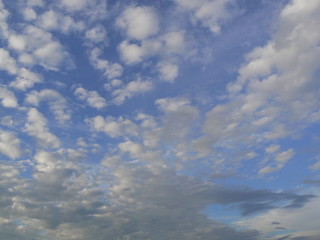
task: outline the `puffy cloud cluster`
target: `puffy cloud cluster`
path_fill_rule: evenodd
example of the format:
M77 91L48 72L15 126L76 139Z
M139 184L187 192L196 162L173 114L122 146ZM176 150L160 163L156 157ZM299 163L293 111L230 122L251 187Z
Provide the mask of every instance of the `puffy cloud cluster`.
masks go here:
M48 106L55 116L55 118L58 122L62 124L71 119L71 111L68 107L67 102L61 94L53 90L49 89L44 89L40 91L33 91L29 93L26 97L25 102L34 106L39 106L41 102L48 102Z
M22 155L22 151L20 147L20 140L14 133L6 131L0 129L0 153L12 159L14 159L19 157Z
M56 136L49 131L47 124L48 122L46 118L35 108L32 108L28 111L27 116L27 122L25 125L24 131L31 136L35 137L36 140L39 145L48 148L55 148L60 147L60 141L57 136Z
M124 29L128 37L133 39L142 40L151 36L157 33L159 29L159 22L157 14L153 8L144 6L140 7L139 6L135 7L131 7L127 8L117 20L117 24L120 28Z
M7 107L14 108L18 106L18 103L15 94L9 90L5 88L0 86L0 95L1 105L2 103L3 107Z
M81 100L86 101L87 104L92 107L98 109L98 110L106 107L107 105L107 103L105 99L98 94L98 92L94 91L89 91L85 89L82 87L77 87L74 92L75 96L79 98Z

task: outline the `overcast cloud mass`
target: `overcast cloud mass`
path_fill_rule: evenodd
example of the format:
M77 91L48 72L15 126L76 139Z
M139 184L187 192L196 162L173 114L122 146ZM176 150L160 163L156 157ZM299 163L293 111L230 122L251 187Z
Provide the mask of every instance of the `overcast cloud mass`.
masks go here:
M7 240L237 240L320 240L320 235L320 80L320 0L124 0L0 0L0 239Z

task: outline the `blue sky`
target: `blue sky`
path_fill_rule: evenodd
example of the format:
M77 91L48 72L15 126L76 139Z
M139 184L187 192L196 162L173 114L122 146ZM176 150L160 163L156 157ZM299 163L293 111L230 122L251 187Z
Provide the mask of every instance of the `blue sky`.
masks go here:
M65 0L0 0L0 238L8 240L74 240L161 240L165 239L242 240L318 240L320 235L320 180L319 123L320 119L319 44L320 0L161 0L157 1Z

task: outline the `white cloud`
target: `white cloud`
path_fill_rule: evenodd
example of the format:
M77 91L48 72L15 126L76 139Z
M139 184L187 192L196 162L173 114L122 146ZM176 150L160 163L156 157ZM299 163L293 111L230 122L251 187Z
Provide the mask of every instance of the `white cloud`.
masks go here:
M141 47L136 44L131 44L127 41L123 41L119 46L119 50L121 55L121 59L127 64L133 64L138 63L142 61L142 57L145 55L144 51Z
M45 90L37 91L33 91L26 95L25 102L34 106L38 106L42 102L47 102L51 111L52 111L55 116L55 119L61 124L62 124L71 119L71 112L65 99L61 94L53 90L49 89L43 89Z
M99 110L106 107L107 105L107 103L105 99L99 95L99 93L95 91L89 91L87 90L82 87L77 87L74 92L75 96L84 101L90 106Z
M25 20L30 21L35 20L37 18L37 14L34 9L30 8L27 8L23 9L23 16Z
M5 40L9 35L9 27L7 23L7 19L9 15L9 12L5 9L4 5L1 0L0 3L0 38L4 38Z
M94 48L90 51L90 55L89 56L91 64L97 69L103 72L103 75L110 79L116 78L121 76L123 72L123 68L120 64L116 63L112 63L102 58L101 57L102 54L100 49L98 48Z
M280 149L280 145L274 145L276 144L272 145L271 145L265 148L265 152L268 153L274 153L279 151Z
M113 80L109 82L104 84L104 88L108 91L110 91L115 88L119 87L124 83L119 79L113 79Z
M164 51L168 54L172 54L175 55L180 54L184 54L186 49L186 40L185 33L182 31L173 31L160 36L160 38L163 42L164 47Z
M28 111L27 116L27 122L25 125L24 131L30 135L31 136L35 137L39 145L44 147L51 148L56 148L60 146L60 140L54 134L50 133L48 128L47 125L47 121L45 117L35 108L32 108Z
M81 30L84 28L84 24L81 22L76 22L69 16L65 16L58 12L51 10L49 10L41 15L38 19L36 24L43 29L50 31L53 30L57 30L66 33L70 32L71 30L78 31L76 30Z
M128 37L134 39L141 40L151 36L157 33L159 29L159 22L158 17L154 9L146 6L140 7L130 7L126 9L116 21L116 25L125 30Z
M4 165L0 165L0 172L2 176L2 177L7 178L14 178L18 177L19 173L19 170L14 167L15 166L6 165L2 164ZM4 218L0 217L0 226L1 226L3 222L2 223L2 219Z
M162 62L158 64L159 74L160 72L160 78L165 81L172 82L177 78L179 70L179 67L177 65L166 62Z
M302 8L296 16L293 12L290 16L282 13L287 11L288 6L281 12L277 31L263 47L258 47L248 54L245 62L240 69L238 80L229 85L228 102L217 105L207 113L206 120L203 128L204 136L198 139L195 143L200 151L208 153L214 151L214 146L222 145L234 149L234 144L242 143L244 148L251 148L258 147L259 143L263 143L293 136L310 121L313 114L318 111L320 102L318 88L319 82L314 75L318 66L316 63L320 56L318 45L320 37L317 24L320 14L320 2L316 0L317 4L313 3L313 8ZM301 7L299 1L294 1L289 6ZM268 172L278 168L281 164L276 163L276 167L264 170ZM205 151L202 146L207 146ZM305 124L297 124L302 122Z
M20 68L17 74L15 81L11 82L10 85L12 87L25 91L30 88L34 86L34 84L43 82L42 81L42 77L38 74L34 73L29 70L25 68Z
M107 32L105 28L101 25L98 25L93 28L90 29L85 32L85 38L90 41L94 43L98 43L105 42L107 39Z
M293 157L295 153L293 149L289 149L289 150L283 152L277 153L271 157L275 158L274 159L271 163L271 164L268 165L259 170L259 173L262 174L267 174L272 173L279 170L283 168L288 161ZM269 151L269 153L275 153L273 152ZM270 148L268 149L270 150Z
M20 148L20 139L16 137L16 136L14 133L6 131L4 131L0 129L0 153L1 153L7 156L12 159L15 159L21 156L22 152Z
M13 92L12 92L5 88L0 86L0 96L1 104L5 107L14 108L18 107L18 103L16 98Z
M24 37L22 36L11 34L8 40L8 43L9 47L15 50L19 51L23 51L25 49L25 45L26 45Z
M121 104L127 99L131 98L136 95L144 93L151 90L153 87L153 83L150 81L139 80L136 80L129 82L127 85L122 88L117 89L112 92L113 100L113 101L116 105L120 105Z
M8 115L7 116L1 117L0 120L0 124L7 127L13 126L14 122L12 118L12 116Z
M28 25L24 30L23 34L19 36L24 37L25 47L25 51L20 54L19 60L22 63L30 65L38 64L50 70L58 70L64 62L64 67L69 68L72 66L72 61L69 54L63 47L59 42L54 40L52 34L32 25Z
M234 2L234 0L200 0L196 1L190 0L174 0L177 5L184 10L191 11L191 20L195 22L199 22L205 27L209 28L212 32L216 33L220 33L221 24L227 20L232 17L232 13L227 10L227 5Z
M11 57L9 52L6 50L2 48L0 48L0 70L4 70L8 72L10 74L16 74L17 72L17 68L15 59Z
M125 119L121 117L117 119L111 116L104 118L101 116L97 116L93 118L88 120L94 130L103 132L113 138L122 136L126 136L130 135L132 136L137 135L137 126L131 121L127 119Z
M62 49L61 45L57 42L51 42L47 44L42 46L34 51L34 55L38 60L40 64L47 68L51 70L57 70L57 66L58 66L62 63L64 59L68 57L68 54L64 51Z
M127 40L123 41L119 44L118 49L121 59L127 64L134 64L139 63L146 58L151 56L158 55L164 61L171 58L177 58L177 57L181 58L185 57L186 53L186 46L187 46L185 38L185 33L181 31L173 31L156 37L143 40L140 44L135 43L131 43L131 42Z

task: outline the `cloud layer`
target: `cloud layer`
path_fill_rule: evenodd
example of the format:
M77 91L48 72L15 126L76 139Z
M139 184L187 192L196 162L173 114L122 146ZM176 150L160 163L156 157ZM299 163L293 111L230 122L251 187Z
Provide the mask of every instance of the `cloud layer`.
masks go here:
M176 0L153 2L136 1L70 0L48 1L38 0L0 1L0 238L8 240L27 239L70 240L108 239L136 240L193 239L214 240L298 240L315 240L319 238L319 143L320 97L319 84L320 35L319 30L320 0L261 1L205 0ZM254 32L253 22L260 31Z

